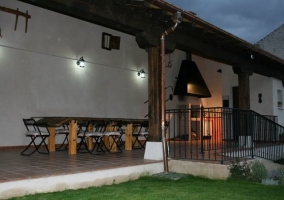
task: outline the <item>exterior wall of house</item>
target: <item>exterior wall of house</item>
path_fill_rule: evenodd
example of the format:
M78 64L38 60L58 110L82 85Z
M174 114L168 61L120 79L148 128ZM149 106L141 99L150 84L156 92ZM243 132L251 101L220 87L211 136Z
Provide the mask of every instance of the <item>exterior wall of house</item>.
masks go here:
M148 88L148 56L146 51L139 48L133 36L86 22L14 0L0 0L1 6L26 12L27 9L31 17L28 22L28 30L25 34L25 18L19 17L17 28L14 32L15 15L0 11L1 36L0 41L0 92L1 96L0 107L0 124L1 128L0 137L0 146L12 146L25 145L30 141L24 135L26 130L21 118L48 116L74 116L97 117L132 118L143 118L147 113L148 105L143 103L147 100ZM205 101L195 97L188 97L182 98L175 96L173 100L166 103L167 108L177 108L181 104L188 104L209 106L220 105L221 81L215 86L216 80L219 80L219 74L213 77L205 71L207 67L213 67L215 72L218 68L218 63L194 56L198 66L212 94L213 104L209 99ZM173 66L166 69L166 86L175 87L176 78L178 75L181 62L187 56L183 51L175 50L171 55ZM121 37L120 50L105 50L101 49L102 32ZM85 60L85 68L77 67L76 62L82 55ZM146 72L146 78L142 79L137 76L137 71L143 68ZM172 92L170 88L166 92L168 97ZM166 64L170 58L166 56Z
M263 77L262 80L258 80L256 85L260 86L258 87L266 88L265 90L268 96L269 96L267 104L264 106L267 106L266 109L269 107L269 111L272 115L277 116L278 116L278 123L284 126L284 114L283 107L283 103L282 106L278 107L278 101L284 102L284 88L281 80L273 78L267 78ZM255 45L264 50L280 58L284 59L284 24L283 24L268 35L255 44Z
M195 61L203 78L206 83L207 86L211 93L212 97L210 98L202 98L201 101L203 106L206 107L222 107L222 74L217 72L218 69L222 68L223 64L210 60L202 58L197 56L193 56L193 61Z
M273 108L273 115L278 116L278 123L284 126L284 106L283 108L284 102L284 88L282 84L282 81L278 79L273 79L273 100L271 104L273 105L271 105ZM278 107L278 101L280 101L282 102L282 106ZM280 93L278 92L281 91Z
M0 12L1 35L0 42L0 92L1 96L0 107L0 146L11 146L26 145L29 140L24 136L25 128L21 118L41 116L70 116L132 118L143 118L148 112L148 104L144 104L148 97L148 56L146 51L139 48L133 36L86 22L14 0L0 0L1 6L19 10L23 12L28 10L31 17L28 23L28 30L25 34L25 18L19 17L17 28L14 32L15 16L5 12ZM212 95L212 98L200 98L187 96L183 97L175 96L173 100L166 103L166 109L175 109L182 105L202 105L206 107L222 107L222 99L229 99L230 108L232 104L232 87L238 86L237 75L233 73L231 66L216 62L192 55ZM279 90L282 91L282 99L284 103L284 88L280 80L254 74L250 77L251 109L263 115L275 115L279 117L279 123L284 125L284 112L282 108L278 108L277 103L279 99ZM166 87L170 86L174 89L182 60L186 59L186 53L176 49L170 56L166 54L165 61L166 65L171 60L172 64L171 68L166 67ZM113 35L121 37L120 50L105 50L101 49L102 31ZM274 37L265 38L257 45L275 51L271 44L272 38L284 41L280 37L283 30L283 25L279 33L275 33ZM86 61L85 68L79 68L75 63L82 55ZM146 72L146 78L142 79L137 76L137 71L143 68ZM276 56L279 52L284 58L283 52L276 41ZM166 98L173 92L170 87L166 91ZM258 103L258 96L261 92L262 96L262 103ZM217 69L222 69L222 73L217 73Z
M273 82L273 78L271 78L263 76L257 74L253 74L250 78L250 106L251 110L258 112L259 114L266 115L274 115L273 107L278 104L274 104L274 98L273 94L274 94ZM260 104L259 99L259 94L261 94L261 98L262 102Z
M28 30L25 34L25 18L19 17L17 30L14 32L15 15L0 11L0 21L2 37L0 41L0 92L1 96L0 107L0 123L1 129L0 138L0 146L9 146L26 145L29 140L24 137L25 128L21 118L41 116L72 116L128 118L143 118L147 113L147 104L142 103L147 99L148 81L137 76L137 71L143 68L147 73L148 65L147 51L139 48L135 41L135 37L73 18L13 0L8 1L0 0L1 6L19 10L23 12L28 10L31 17L28 23ZM102 31L121 37L120 50L105 50L101 49ZM86 61L85 68L81 68L76 65L76 60L82 56Z

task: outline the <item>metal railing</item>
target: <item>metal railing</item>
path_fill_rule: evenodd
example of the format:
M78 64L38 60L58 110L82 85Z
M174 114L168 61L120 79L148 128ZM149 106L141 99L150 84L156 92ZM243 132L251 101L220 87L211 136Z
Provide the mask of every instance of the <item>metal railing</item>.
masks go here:
M263 116L253 111L218 107L214 108L202 108L176 109L166 110L166 119L168 123L167 135L169 151L168 152L168 156L174 159L186 159L219 161L221 162L233 160L237 158L258 156L266 159L275 160L284 158L284 142L281 141L281 133L283 133L283 139L284 137L284 127L275 122L275 116L272 120L266 116Z

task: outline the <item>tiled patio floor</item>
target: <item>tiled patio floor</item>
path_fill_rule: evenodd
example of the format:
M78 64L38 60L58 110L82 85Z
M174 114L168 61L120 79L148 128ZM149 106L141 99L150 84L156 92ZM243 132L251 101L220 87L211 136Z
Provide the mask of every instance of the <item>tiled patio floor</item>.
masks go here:
M130 166L141 165L151 163L155 163L158 161L146 160L144 158L144 149L137 149L130 151L123 151L123 153L112 153L98 154L92 155L88 153L79 153L76 155L69 155L67 151L59 151L53 152L48 155L35 153L30 156L24 156L20 155L21 149L17 150L0 150L0 183L18 180L51 176L69 174L92 171L117 168Z

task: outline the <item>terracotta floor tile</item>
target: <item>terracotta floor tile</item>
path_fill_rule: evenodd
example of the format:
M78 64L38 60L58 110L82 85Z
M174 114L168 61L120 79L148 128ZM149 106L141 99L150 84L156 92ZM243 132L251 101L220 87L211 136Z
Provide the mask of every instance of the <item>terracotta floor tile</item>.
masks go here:
M5 182L13 180L20 180L32 178L36 178L50 176L68 174L106 169L136 165L148 163L155 163L155 161L144 160L144 149L137 149L132 151L123 151L123 153L109 153L92 155L88 153L79 153L76 155L69 155L67 151L59 151L53 152L48 155L35 153L30 156L21 156L20 154L21 150L6 150L0 151L0 182Z

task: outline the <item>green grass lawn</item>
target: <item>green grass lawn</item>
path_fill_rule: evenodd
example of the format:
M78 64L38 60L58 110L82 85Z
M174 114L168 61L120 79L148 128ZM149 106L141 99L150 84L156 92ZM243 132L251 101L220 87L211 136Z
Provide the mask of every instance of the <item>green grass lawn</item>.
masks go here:
M198 177L186 176L186 177L178 180L174 180L157 177L143 177L137 180L109 186L94 187L86 189L74 190L67 190L63 192L40 194L18 198L14 198L12 199L31 200L44 200L65 199L72 200L70 199L91 200L96 199L107 200L116 199L114 200L127 199L131 200L164 199L172 199L170 200L179 199L179 200L186 199L200 199L204 200L217 199L219 200L226 199L232 200L237 199L241 200L252 199L260 200L262 199L269 200L284 199L284 186L270 186L238 180L234 180L230 179L225 181L217 180L212 180Z

